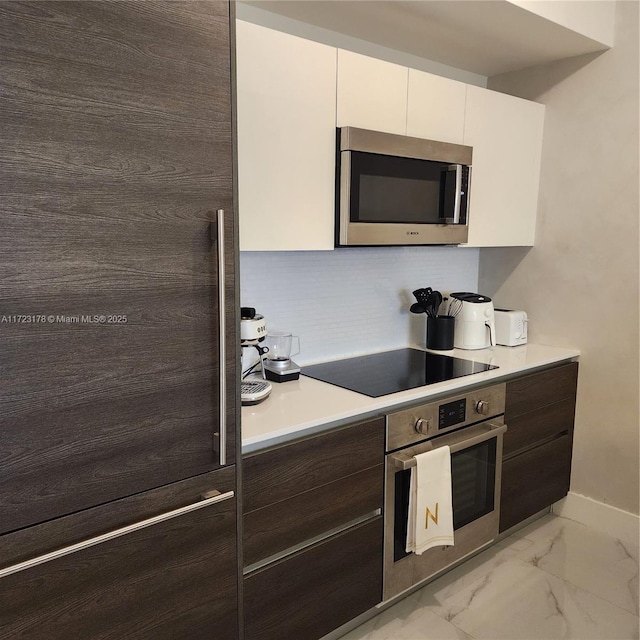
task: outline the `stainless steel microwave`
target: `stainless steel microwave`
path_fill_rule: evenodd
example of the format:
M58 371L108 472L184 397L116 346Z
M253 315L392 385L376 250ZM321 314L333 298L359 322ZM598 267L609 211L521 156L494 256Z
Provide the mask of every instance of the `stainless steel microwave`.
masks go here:
M468 212L470 177L472 160L472 147L343 126L337 130L336 246L425 245L466 243L468 238Z

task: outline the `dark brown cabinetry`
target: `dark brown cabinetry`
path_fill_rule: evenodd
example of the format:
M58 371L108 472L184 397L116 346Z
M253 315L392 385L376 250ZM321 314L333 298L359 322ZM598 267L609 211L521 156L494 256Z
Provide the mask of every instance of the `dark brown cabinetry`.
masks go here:
M233 22L228 1L0 2L1 135L0 156L0 350L2 357L0 420L0 570L69 546L90 538L200 500L199 493L184 492L181 484L230 465L224 484L233 492L237 418L236 227L234 220L231 48ZM232 562L218 564L216 547L235 553L232 498L0 578L0 638L84 638L234 637L216 633L215 607L205 614L203 583L213 599L219 583L222 602L227 602L236 573ZM122 503L147 495L144 506L129 512ZM182 499L157 501L149 495L159 489ZM104 524L93 532L87 518ZM235 631L226 612L223 626Z
M507 383L505 418L508 428L504 437L503 450L504 454L502 474L500 532L506 530L564 497L569 489L578 364L571 363L522 377Z
M309 640L319 638L381 602L382 544L381 522L379 518L349 530L254 572L245 579L245 637L249 640L287 640L291 638L302 638Z
M134 498L126 498L108 507L97 507L79 515L70 515L51 525L46 524L0 538L3 556L24 555L24 548L29 546L30 556L25 565L15 564L16 572L0 578L0 639L5 640L67 640L78 638L112 638L174 640L178 638L230 640L237 638L236 524L234 467L229 467L164 489L155 490ZM65 536L63 529L67 532L64 548L59 546Z
M384 432L384 420L377 419L356 424L247 457L243 463L244 501L244 538L245 572L244 623L246 640L284 640L294 637L315 640L379 603L382 596L382 527Z
M226 211L227 298L231 356L235 329L229 4L221 2L0 2L0 64L2 68L0 174L1 207L0 349L3 357L0 440L4 463L0 477L0 532L9 531L211 470L218 465L219 350L217 257L221 247L211 234L217 207ZM228 464L233 462L235 367L228 368Z

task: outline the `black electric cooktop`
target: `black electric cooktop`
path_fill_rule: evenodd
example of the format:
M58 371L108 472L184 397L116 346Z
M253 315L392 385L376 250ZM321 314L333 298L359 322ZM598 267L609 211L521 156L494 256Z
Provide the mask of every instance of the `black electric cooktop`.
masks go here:
M303 367L301 371L303 375L372 397L377 397L490 370L498 367L482 363L414 349L401 349L391 351L340 360Z

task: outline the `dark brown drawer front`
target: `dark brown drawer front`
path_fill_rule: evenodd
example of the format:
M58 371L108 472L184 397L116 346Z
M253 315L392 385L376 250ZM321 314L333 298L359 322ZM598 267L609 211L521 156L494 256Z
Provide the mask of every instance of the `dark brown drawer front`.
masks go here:
M571 437L562 436L554 440L503 462L501 492L500 532L504 531L566 496L569 488L571 461Z
M4 577L0 580L0 640L174 640L180 639L199 640L233 640L237 639L237 583L235 498L231 498L167 520Z
M321 486L382 463L384 454L384 420L379 418L313 437L269 451L247 457L243 462L243 508L246 513L292 497L298 494Z
M565 399L575 397L577 381L578 363L570 363L550 370L530 375L507 383L505 418L507 424L516 417L528 412Z
M67 516L0 536L0 568L18 563L130 524L152 517L197 501L204 494L216 490L222 493L235 490L235 465L221 469L95 507Z
M243 546L245 567L269 557L347 523L383 507L384 465L378 465L323 486L263 508L244 514L244 537Z
M516 452L532 447L537 443L547 440L564 432L572 434L574 425L575 399L570 398L565 400L549 405L511 419L508 423L508 429L504 436L503 447L503 453L505 457Z
M244 610L245 640L316 640L379 603L382 596L382 549L383 521L381 517L356 527L247 576L244 581Z

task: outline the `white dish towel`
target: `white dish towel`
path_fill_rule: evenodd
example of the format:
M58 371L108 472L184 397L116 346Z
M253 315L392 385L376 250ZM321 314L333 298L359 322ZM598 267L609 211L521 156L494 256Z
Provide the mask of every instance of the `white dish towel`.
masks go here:
M452 495L451 490L451 454L448 446L443 446L415 456L416 466L411 469L411 474L406 552L412 551L419 555L429 548L436 546L454 546Z

